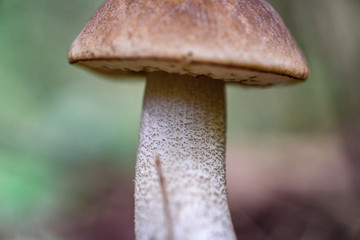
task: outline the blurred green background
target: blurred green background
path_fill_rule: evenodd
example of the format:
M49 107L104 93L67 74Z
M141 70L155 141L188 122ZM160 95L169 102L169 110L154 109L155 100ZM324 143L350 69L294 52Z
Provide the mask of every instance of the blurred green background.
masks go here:
M101 4L102 0L40 0L36 1L0 0L0 240L17 239L133 239L132 197L133 179L143 91L145 82L142 78L111 81L67 63L67 49L91 15ZM232 83L227 86L228 118L228 170L229 197L236 230L241 239L276 239L318 239L358 239L360 220L358 202L360 180L357 173L360 168L360 111L359 82L360 52L360 2L356 0L327 0L277 1L270 1L283 18L301 47L309 63L310 76L307 82L298 85L265 89L245 88ZM291 212L294 208L308 211L294 224L303 226L301 231L288 229L291 224L276 217L269 209L279 209L275 215L287 210ZM243 215L248 216L253 227L245 227ZM249 204L254 198L261 199L259 205ZM254 229L252 235L241 235ZM277 231L279 225L288 230Z

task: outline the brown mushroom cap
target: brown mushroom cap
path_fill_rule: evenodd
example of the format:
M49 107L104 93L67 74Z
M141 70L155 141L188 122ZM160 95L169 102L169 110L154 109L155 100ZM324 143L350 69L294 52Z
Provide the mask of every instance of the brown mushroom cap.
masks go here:
M93 16L73 43L70 48L68 56L70 63L77 63L98 71L116 74L126 71L142 72L163 71L171 73L188 74L195 76L203 75L213 78L253 85L268 85L306 79L308 74L307 64L300 50L278 13L264 0L131 0L107 0Z

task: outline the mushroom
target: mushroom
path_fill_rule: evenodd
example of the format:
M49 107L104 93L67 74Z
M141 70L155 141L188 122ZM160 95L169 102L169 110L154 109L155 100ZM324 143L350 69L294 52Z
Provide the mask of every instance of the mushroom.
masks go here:
M234 82L255 86L267 86L304 80L308 74L307 65L301 52L279 15L265 0L183 0L179 1L147 0L108 0L96 12L70 47L68 58L70 62L101 72L122 77L124 73L137 72L147 76L136 165L135 188L135 231L137 239L173 240L178 239L236 239L227 202L225 167L226 117L225 90L225 82Z

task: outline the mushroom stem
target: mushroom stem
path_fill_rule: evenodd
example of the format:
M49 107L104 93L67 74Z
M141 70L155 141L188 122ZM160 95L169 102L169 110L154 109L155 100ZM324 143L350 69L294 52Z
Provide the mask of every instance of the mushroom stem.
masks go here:
M186 75L169 74L162 72L155 72L148 75L143 106L140 135L136 167L135 192L135 232L138 240L149 239L163 240L210 239L236 239L234 232L227 202L226 178L225 173L226 111L224 82L204 77L197 78Z

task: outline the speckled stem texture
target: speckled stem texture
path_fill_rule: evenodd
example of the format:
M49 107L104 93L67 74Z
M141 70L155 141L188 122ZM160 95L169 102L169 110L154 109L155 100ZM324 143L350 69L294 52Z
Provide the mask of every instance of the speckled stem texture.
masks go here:
M195 78L190 76L155 72L148 75L144 101L136 168L135 193L135 231L137 240L184 240L235 239L234 233L227 202L227 195L224 157L225 153L226 111L224 85L222 81L210 79L206 77Z

